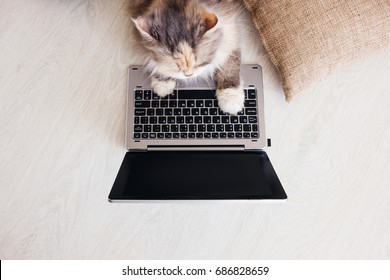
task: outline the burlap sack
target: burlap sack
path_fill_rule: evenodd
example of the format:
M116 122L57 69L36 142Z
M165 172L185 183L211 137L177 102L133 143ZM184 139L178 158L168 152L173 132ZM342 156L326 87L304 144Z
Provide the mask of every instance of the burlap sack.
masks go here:
M287 100L291 99L296 94L310 87L314 82L325 78L338 67L350 64L356 60L390 46L390 0L243 0L251 15L265 47L273 62L278 69Z

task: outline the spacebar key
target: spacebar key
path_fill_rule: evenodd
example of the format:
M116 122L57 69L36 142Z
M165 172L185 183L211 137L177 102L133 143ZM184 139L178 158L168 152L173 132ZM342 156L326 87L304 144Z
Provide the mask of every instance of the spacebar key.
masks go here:
M215 97L215 90L178 90L178 99L214 99Z

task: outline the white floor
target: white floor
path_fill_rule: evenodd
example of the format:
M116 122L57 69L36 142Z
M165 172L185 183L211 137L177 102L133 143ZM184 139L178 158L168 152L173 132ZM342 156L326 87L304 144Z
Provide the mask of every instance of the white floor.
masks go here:
M389 259L390 253L390 49L349 67L345 67L289 104L284 101L279 80L253 29L247 32L244 62L262 64L265 78L266 121L268 136L274 144L267 152L289 196L288 203L268 204L204 204L200 203L158 204L109 204L107 198L126 150L124 146L126 69L130 64L141 63L132 49L128 28L127 1L100 1L4 0L0 5L0 259L253 259L345 259Z

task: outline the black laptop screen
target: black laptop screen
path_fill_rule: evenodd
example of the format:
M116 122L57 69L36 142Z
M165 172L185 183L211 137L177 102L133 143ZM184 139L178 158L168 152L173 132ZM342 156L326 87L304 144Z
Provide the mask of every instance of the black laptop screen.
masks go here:
M284 192L268 158L264 152L147 152L132 153L128 152L125 157L109 198L113 200L159 200L182 199L186 200L197 199L268 199L286 198Z

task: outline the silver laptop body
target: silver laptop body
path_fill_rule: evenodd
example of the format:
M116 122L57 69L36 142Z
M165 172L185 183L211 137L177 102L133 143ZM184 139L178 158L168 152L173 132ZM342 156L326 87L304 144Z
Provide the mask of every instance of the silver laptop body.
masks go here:
M156 150L160 151L167 150L239 150L246 151L260 150L266 147L267 141L265 132L264 109L264 105L262 69L259 65L251 64L251 65L241 65L241 75L243 79L245 90L256 90L256 113L258 128L258 138L238 138L234 137L230 138L204 138L200 139L196 138L191 138L182 139L181 137L168 139L150 138L134 137L135 133L134 128L136 127L134 114L135 110L135 91L151 90L150 82L150 75L146 71L144 66L129 66L128 73L127 107L126 120L126 146L129 151L147 151ZM177 86L175 90L211 90L215 89L215 84L208 84L206 81L198 79L193 81L178 81Z
M128 150L123 160L108 198L110 202L138 202L147 203L151 202L200 201L244 201L248 202L273 201L285 201L287 196L265 151L268 141L265 134L262 71L260 65L242 65L242 77L244 82L245 104L243 111L234 116L222 112L215 97L215 84L208 84L204 81L196 80L189 83L178 82L177 87L169 97L159 98L150 88L150 79L143 66L133 66L129 68L128 79L126 126L126 146Z

